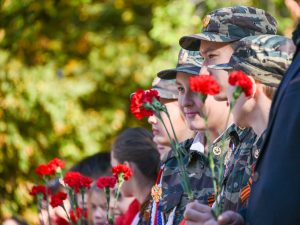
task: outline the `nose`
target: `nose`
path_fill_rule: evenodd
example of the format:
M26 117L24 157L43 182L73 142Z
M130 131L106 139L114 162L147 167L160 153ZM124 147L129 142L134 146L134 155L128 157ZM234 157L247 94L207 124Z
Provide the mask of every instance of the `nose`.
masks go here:
M202 66L201 65L201 69L199 73L200 74L202 74L209 75L210 73L208 66L207 60L204 60Z
M105 218L106 214L106 211L100 208L100 207L96 207L98 208L94 211L94 218L97 219L101 219Z
M148 118L148 123L152 125L152 124L156 124L157 123L157 119L154 115L149 117Z

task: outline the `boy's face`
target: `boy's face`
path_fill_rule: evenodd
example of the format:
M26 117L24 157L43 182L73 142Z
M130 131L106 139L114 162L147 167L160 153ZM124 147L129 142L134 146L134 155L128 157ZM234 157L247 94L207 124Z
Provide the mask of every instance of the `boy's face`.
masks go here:
M228 72L224 70L219 70L211 69L206 66L210 65L228 63L234 51L232 47L229 43L222 43L206 41L202 40L204 41L201 41L200 49L200 53L204 59L204 61L202 67L200 71L200 74L212 75L219 84L221 86L221 90L220 93L214 96L217 101L226 101L227 99L227 94L226 96L228 85Z

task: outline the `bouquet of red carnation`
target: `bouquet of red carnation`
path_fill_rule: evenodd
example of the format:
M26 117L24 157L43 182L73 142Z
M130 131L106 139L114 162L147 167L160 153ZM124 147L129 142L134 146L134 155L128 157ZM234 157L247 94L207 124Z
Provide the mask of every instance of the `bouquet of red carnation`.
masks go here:
M139 88L131 97L131 103L130 108L133 115L138 119L140 119L154 115L161 121L167 133L170 140L171 146L175 156L178 161L179 168L181 172L180 174L182 181L182 185L183 189L187 194L190 200L194 199L190 184L186 169L183 160L183 155L187 152L180 145L177 137L168 111L166 107L160 102L160 98L156 90L148 90L144 91ZM162 118L161 113L165 113L171 125L172 132L174 138L171 138L170 132L167 128L163 119Z
M67 215L68 221L62 219L58 219L57 222L61 224L81 225L86 224L85 222L87 218L87 213L86 209L78 208L76 193L80 193L84 202L84 196L85 192L89 189L93 180L90 178L84 176L77 172L67 172L64 178L63 177L62 170L65 166L65 162L57 158L55 158L46 164L42 164L38 166L36 170L36 174L41 177L45 184L49 181L49 177L50 178L58 179L63 178L65 188L67 189L68 194L63 192L59 192L52 195L50 199L50 203L48 198L51 194L50 190L47 187L47 185L42 185L33 186L30 195L37 196L39 209L40 211L42 207L42 201L45 201L46 203L48 215L48 223L42 220L40 222L42 225L47 224L51 224L51 220L49 210L49 204L54 208L57 207L62 207ZM72 206L70 213L68 213L64 205L64 200L67 200L68 195Z

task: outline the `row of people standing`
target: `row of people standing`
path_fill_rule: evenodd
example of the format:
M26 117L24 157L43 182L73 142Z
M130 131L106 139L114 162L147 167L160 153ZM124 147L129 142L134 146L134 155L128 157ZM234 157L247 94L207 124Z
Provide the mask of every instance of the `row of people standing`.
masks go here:
M182 186L178 163L162 123L154 114L147 120L152 126L153 134L143 128L129 128L122 132L116 139L112 147L111 160L112 166L121 163L127 165L133 172L132 178L121 187L122 197L135 198L128 207L127 212L116 220L117 225L142 224L152 225L205 224L294 224L297 217L296 207L288 211L289 218L281 217L279 213L271 214L283 208L278 202L283 198L274 198L279 186L288 193L289 188L293 191L300 185L295 175L291 182L294 186L284 185L283 172L276 180L267 170L273 160L271 156L277 147L281 147L276 155L285 158L295 157L291 159L292 164L273 161L290 170L296 168L297 154L287 156L283 151L288 145L295 150L297 146L285 134L283 142L275 146L282 137L273 131L284 127L282 123L289 124L285 117L276 123L276 110L280 110L286 115L288 109L281 102L273 105L271 112L271 125L268 126L270 107L277 88L282 79L286 79L285 74L293 59L295 47L290 39L277 35L276 20L264 10L243 6L235 6L214 10L203 19L203 29L201 33L182 37L179 41L181 47L176 67L160 71L151 87L159 92L161 102L168 109L175 132L182 146L186 151L182 153L183 159L195 201L191 203ZM243 71L252 81L253 92L251 96L240 95L231 111L229 102L232 97L233 87L228 84L228 74L234 71ZM199 98L199 94L190 89L190 78L201 74L211 75L216 79L221 87L220 93L214 96L208 96L204 101ZM91 218L94 224L106 224L106 217L104 203L104 193L97 194L93 188L90 194ZM213 160L218 164L221 154L225 155L223 180L221 193L216 197L213 185L213 177L208 158L209 154L213 155ZM223 214L218 218L213 217L212 208L221 201ZM298 84L297 80L292 82L288 96L296 97ZM290 124L287 129L297 129L297 111L291 112L295 124ZM297 198L285 198L283 202L296 206ZM286 93L279 90L275 100ZM170 125L162 113L166 126L170 130ZM272 175L277 172L280 166L276 166L276 170L271 172ZM289 87L286 81L281 89ZM155 194L151 193L153 187L157 188ZM278 205L271 205L274 201ZM294 69L293 74L299 70Z
M256 196L258 192L252 190L253 183L257 182L257 160L264 157L260 154L266 142L266 138L273 130L267 129L271 104L277 88L284 76L292 61L296 48L292 41L285 37L276 35L277 25L276 20L269 14L263 10L244 6L235 6L216 10L204 17L202 33L182 37L179 42L181 47L176 68L161 71L157 74L160 79L154 81L153 88L157 90L162 98L162 103L166 105L171 102L178 105L178 108L170 108L169 112L175 124L181 124L174 130L180 134L186 127L191 131L183 132L186 135L179 135L181 144L186 150L183 156L193 193L197 201L190 203L181 185L180 172L176 158L168 143L165 135L158 119L151 116L148 121L152 124L154 139L160 151L165 151L155 184L161 188L158 202L150 199L137 224L229 224L233 221L242 224L283 224L284 219L275 220L279 215L269 214L276 211L277 206L264 203L270 207L265 215L257 215L264 212L257 211L256 206L261 203ZM212 75L218 82L221 87L221 92L213 97L209 96L204 102L200 100L199 94L190 90L189 78L200 74ZM228 84L228 74L234 71L242 71L250 77L254 91L252 95L248 97L243 94L238 98L231 113L230 106L227 102L231 100L233 88ZM217 163L219 159L220 151L225 151L226 156L221 195L215 197L212 174L208 161L208 154L213 154ZM221 202L223 214L219 218L215 218L210 207L214 207L216 201ZM293 213L289 221L293 221L297 215ZM266 175L264 183L273 178ZM208 135L210 140L214 140L211 146L207 140ZM221 148L223 144L221 140L225 140L225 148ZM228 117L231 125L226 127ZM251 204L252 195L256 202ZM260 195L267 189L260 189ZM269 153L277 149L268 149ZM169 96L178 96L178 103L175 97ZM256 186L261 187L262 182Z

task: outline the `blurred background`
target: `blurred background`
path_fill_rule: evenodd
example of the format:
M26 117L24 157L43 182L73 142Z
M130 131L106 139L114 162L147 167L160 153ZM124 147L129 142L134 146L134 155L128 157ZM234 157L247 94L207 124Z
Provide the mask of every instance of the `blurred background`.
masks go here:
M69 166L86 156L99 152L108 151L115 136L124 128L141 125L147 126L146 121L137 121L129 112L129 95L139 87L149 88L153 79L160 70L175 66L179 49L178 41L181 36L200 31L202 18L209 12L219 7L240 4L262 8L275 16L279 24L279 34L290 36L295 26L282 0L218 1L214 0L46 0L0 0L0 19L0 161L0 221L6 216L19 215L34 225L37 220L36 204L28 193L34 182L38 180L34 172L37 165L58 157L65 160Z

